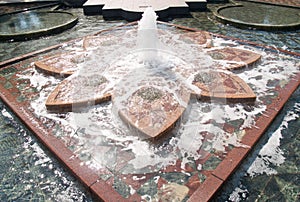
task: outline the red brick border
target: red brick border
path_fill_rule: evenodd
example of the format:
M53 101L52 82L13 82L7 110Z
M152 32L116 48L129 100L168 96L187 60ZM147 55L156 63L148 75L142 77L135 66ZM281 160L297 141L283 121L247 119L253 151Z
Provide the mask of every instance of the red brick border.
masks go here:
M51 132L44 128L42 128L36 124L40 121L34 117L32 113L28 112L25 108L16 103L15 103L14 99L11 94L8 93L7 90L0 86L1 94L0 92L0 97L4 103L8 106L23 123L31 132L35 134L38 139L49 149L51 153L55 155L59 161L60 161L70 170L73 175L77 178L100 199L106 200L107 199L120 199L119 194L108 185L104 186L105 182L99 177L95 171L84 165L81 165L81 160L75 156L73 152L67 148L65 144L54 136Z
M222 180L221 184L216 186L215 181L217 181L213 177L206 179L202 186L200 186L192 196L189 201L193 201L197 202L201 201L209 201L221 186L237 168L244 159L249 153L253 147L264 133L280 111L283 107L286 102L292 94L297 88L300 84L300 73L298 73L292 81L288 83L285 89L281 89L279 92L282 96L278 98L278 102L274 102L268 106L266 112L268 116L262 116L257 119L255 127L246 130L246 135L242 138L242 143L249 146L249 148L237 147L230 151L223 161L219 164L212 174L216 178ZM214 193L211 193L213 189L209 186L215 186ZM205 184L210 185L205 187Z

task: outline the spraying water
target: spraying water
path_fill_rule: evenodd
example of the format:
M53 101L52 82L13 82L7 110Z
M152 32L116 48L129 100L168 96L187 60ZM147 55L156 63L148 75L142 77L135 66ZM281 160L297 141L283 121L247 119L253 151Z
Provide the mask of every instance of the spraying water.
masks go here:
M157 16L152 7L147 7L144 12L142 17L138 24L138 31L137 48L142 51L141 56L141 60L144 62L149 62L156 61L157 59L157 54L159 46L158 44L159 40L158 41L157 26Z

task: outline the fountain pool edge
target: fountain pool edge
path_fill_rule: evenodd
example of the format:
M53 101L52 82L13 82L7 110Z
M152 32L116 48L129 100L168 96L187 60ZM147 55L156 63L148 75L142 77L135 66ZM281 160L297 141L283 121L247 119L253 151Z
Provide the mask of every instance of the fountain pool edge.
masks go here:
M49 35L54 34L60 33L75 26L76 25L78 21L78 17L77 17L71 13L62 11L26 11L25 14L32 13L30 12L34 12L37 14L65 14L70 15L70 19L66 22L61 24L46 28L39 29L34 31L23 32L15 33L11 33L5 34L1 33L0 36L0 41L5 41L9 40L22 41L34 38L36 38ZM15 15L20 14L18 13L16 14L6 14L9 15Z
M87 187L98 197L106 201L125 200L114 189L103 180L99 176L97 173L86 166L81 165L82 162L68 149L66 145L57 138L49 131L39 125L39 121L25 108L18 103L10 92L2 86L0 86L1 92L0 97L7 106L20 118L27 128L31 130L54 155ZM198 201L200 200L207 201L213 197L213 196L222 185L235 170L250 151L251 149L263 134L266 129L278 113L290 96L300 84L300 73L298 73L287 85L285 89L280 90L278 99L268 106L266 113L269 116L261 116L256 122L256 127L246 132L252 135L246 135L241 142L249 146L248 148L237 147L230 151L227 156L204 182L194 193L190 198L189 201ZM23 58L19 57L17 61L2 62L3 66L27 59L31 55L31 57L36 56L38 53L25 55L27 56ZM170 24L168 25L191 31L196 31L196 29L191 29L181 26ZM57 45L40 51L43 52L53 50L60 47L62 45ZM299 54L288 52L285 54L291 54L299 58ZM128 198L128 201L134 200L134 194L132 197ZM267 47L256 44L257 47L265 48ZM279 50L268 47L276 52ZM244 40L239 42L245 44Z
M268 31L294 31L299 29L300 27L300 22L293 23L289 24L281 24L275 25L267 24L253 23L241 21L236 19L228 18L220 14L220 11L225 9L237 7L243 7L243 5L238 4L236 5L229 5L223 6L219 8L215 11L213 13L217 20L222 23L225 24L229 24L239 28L246 29L252 28L253 29Z

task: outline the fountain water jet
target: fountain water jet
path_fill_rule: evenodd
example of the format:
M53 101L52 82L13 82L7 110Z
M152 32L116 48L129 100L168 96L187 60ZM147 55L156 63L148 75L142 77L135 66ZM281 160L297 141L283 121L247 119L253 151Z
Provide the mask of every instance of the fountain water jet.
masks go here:
M137 44L137 48L142 51L141 56L142 61L145 62L152 62L157 60L157 51L159 47L159 43L157 29L157 23L156 21L158 16L157 16L152 7L147 7L144 12L142 17L138 24L138 33Z
M176 121L182 114L187 106L190 97L190 93L182 82L178 81L182 79L172 71L175 67L185 65L184 61L180 60L173 55L168 53L162 49L162 45L158 37L157 22L157 16L152 7L147 7L142 18L138 24L137 51L132 54L138 57L126 57L122 62L134 67L123 79L121 79L114 89L113 96L114 110L118 116L122 118L124 122L138 129L142 134L146 134L146 138L159 136L165 133L171 129Z

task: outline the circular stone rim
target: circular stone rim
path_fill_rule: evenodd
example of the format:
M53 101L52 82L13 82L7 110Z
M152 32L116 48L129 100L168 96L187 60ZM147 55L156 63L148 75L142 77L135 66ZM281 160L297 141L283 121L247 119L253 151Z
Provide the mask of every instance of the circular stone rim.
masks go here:
M73 14L69 12L59 11L27 11L23 13L33 13L33 12L38 14L41 13L60 13L67 14L71 16L69 20L67 22L54 26L52 26L48 28L43 28L38 30L18 33L6 34L1 34L0 32L0 41L14 40L17 41L24 41L30 39L38 38L44 36L60 33L76 25L78 21L78 17ZM16 15L14 14L6 14L9 15Z
M292 23L284 25L285 24L280 24L274 25L257 23L253 23L242 21L236 19L228 18L220 14L220 11L224 9L235 7L244 7L244 5L240 4L236 4L238 5L228 5L220 7L214 12L213 13L217 19L219 21L224 24L229 24L236 27L244 29L255 28L253 29L268 31L291 31L296 30L300 28L300 22L296 23Z

